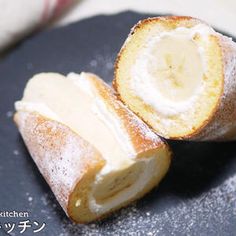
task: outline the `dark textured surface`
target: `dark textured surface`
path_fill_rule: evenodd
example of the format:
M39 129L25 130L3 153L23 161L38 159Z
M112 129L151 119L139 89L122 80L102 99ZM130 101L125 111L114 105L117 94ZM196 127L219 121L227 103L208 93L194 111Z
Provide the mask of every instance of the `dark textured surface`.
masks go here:
M31 222L38 220L47 224L45 230L37 235L47 235L51 236L64 235L76 236L81 235L214 235L236 235L236 151L236 143L202 143L170 142L175 154L170 171L161 185L133 206L118 212L106 220L86 226L75 226L71 224L58 204L50 190L31 159L12 121L13 102L20 99L27 80L35 73L46 71L59 72L65 74L72 71L76 72L87 71L96 73L107 81L111 81L113 72L113 63L117 53L133 24L147 16L129 12L120 14L109 16L99 16L81 21L63 28L55 29L40 33L26 40L11 51L0 63L0 156L0 211L16 210L29 212ZM5 218L0 218L0 223L10 222ZM32 231L28 230L23 235L34 235ZM20 235L16 228L13 235ZM16 222L21 219L10 219L10 221ZM4 234L0 228L0 236Z

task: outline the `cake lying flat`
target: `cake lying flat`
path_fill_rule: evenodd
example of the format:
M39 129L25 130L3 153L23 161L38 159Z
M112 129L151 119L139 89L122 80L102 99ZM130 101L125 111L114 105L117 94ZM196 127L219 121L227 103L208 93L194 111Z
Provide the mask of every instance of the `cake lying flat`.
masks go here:
M202 21L189 17L158 17L144 20L138 23L132 30L121 50L117 58L115 72L114 86L123 102L153 128L157 133L166 138L175 139L206 140L231 140L236 139L236 45L231 39L216 32L209 26Z
M170 163L170 152L168 146L135 115L122 104L116 97L112 89L96 76L92 74L84 73L80 74L70 73L67 77L54 73L43 73L35 76L29 81L25 89L23 98L15 104L17 111L14 118L28 149L40 171L47 181L59 202L69 217L77 222L88 222L104 216L110 212L121 207L142 196L158 184L167 171Z

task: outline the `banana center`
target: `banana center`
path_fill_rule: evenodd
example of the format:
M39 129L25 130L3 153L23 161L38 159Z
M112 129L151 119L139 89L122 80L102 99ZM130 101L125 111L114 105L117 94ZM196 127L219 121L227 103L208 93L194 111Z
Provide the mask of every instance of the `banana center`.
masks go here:
M153 47L152 51L153 53L147 65L148 72L151 74L151 82L153 85L164 98L169 100L178 102L185 101L192 96L199 87L200 87L203 76L203 65L201 56L199 52L199 48L193 40L189 38L184 35L167 35L162 37Z
M109 201L116 197L116 195L133 185L134 183L138 178L140 174L143 171L144 167L143 163L139 162L131 166L122 170L115 171L108 174L97 184L94 190L94 197L96 200L97 204L103 204L107 201Z
M96 182L92 186L92 193L89 198L89 204L91 211L96 212L105 212L123 203L125 198L126 202L136 196L139 192L143 190L150 180L157 176L160 170L157 170L157 162L158 160L155 156L151 157L145 158L134 163L121 169L107 172L106 170L102 170L100 174L96 178Z

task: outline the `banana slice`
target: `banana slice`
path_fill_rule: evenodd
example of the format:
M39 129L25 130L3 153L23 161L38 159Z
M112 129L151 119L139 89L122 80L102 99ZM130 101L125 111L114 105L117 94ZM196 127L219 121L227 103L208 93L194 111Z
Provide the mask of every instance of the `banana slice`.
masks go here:
M189 17L158 17L144 20L138 23L132 30L129 36L117 57L115 69L115 77L113 84L123 102L127 104L130 108L152 127L157 133L166 138L175 139L210 140L230 140L236 138L236 45L231 39L216 32L209 26L200 20Z
M192 96L199 88L201 84L201 79L204 74L200 55L196 49L194 42L190 41L184 36L165 36L161 39L159 41L157 45L154 44L152 48L153 54L152 58L150 58L147 64L147 68L149 75L150 73L151 85L159 91L161 96L168 100L173 101L179 102L184 101ZM142 67L136 63L137 70ZM189 53L192 58L192 60L188 60ZM193 59L195 62L193 65L192 61ZM171 41L174 40L174 43Z

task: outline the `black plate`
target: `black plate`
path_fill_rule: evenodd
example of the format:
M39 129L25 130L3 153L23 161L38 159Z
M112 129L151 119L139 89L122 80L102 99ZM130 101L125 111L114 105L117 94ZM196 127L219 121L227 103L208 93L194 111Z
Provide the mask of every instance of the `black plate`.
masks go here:
M15 101L21 98L24 86L29 78L36 73L46 71L53 71L62 73L88 71L96 73L109 82L112 80L114 59L130 29L137 21L148 16L130 12L109 16L98 16L61 28L49 30L38 34L28 39L9 53L0 63L0 73L1 78L0 89L0 182L1 189L0 196L0 211L29 211L29 219L32 224L36 219L39 223L46 222L46 228L37 235L59 236L98 235L210 235L236 235L236 143L204 143L170 142L175 154L170 171L160 186L135 204L118 212L105 220L85 226L72 224L68 219L58 204L49 188L40 174L28 153L12 120L13 105ZM20 222L25 218L6 218L0 217L0 222L2 226L2 236L5 222ZM32 228L28 228L23 235L33 235ZM19 228L15 228L11 235L19 235Z

